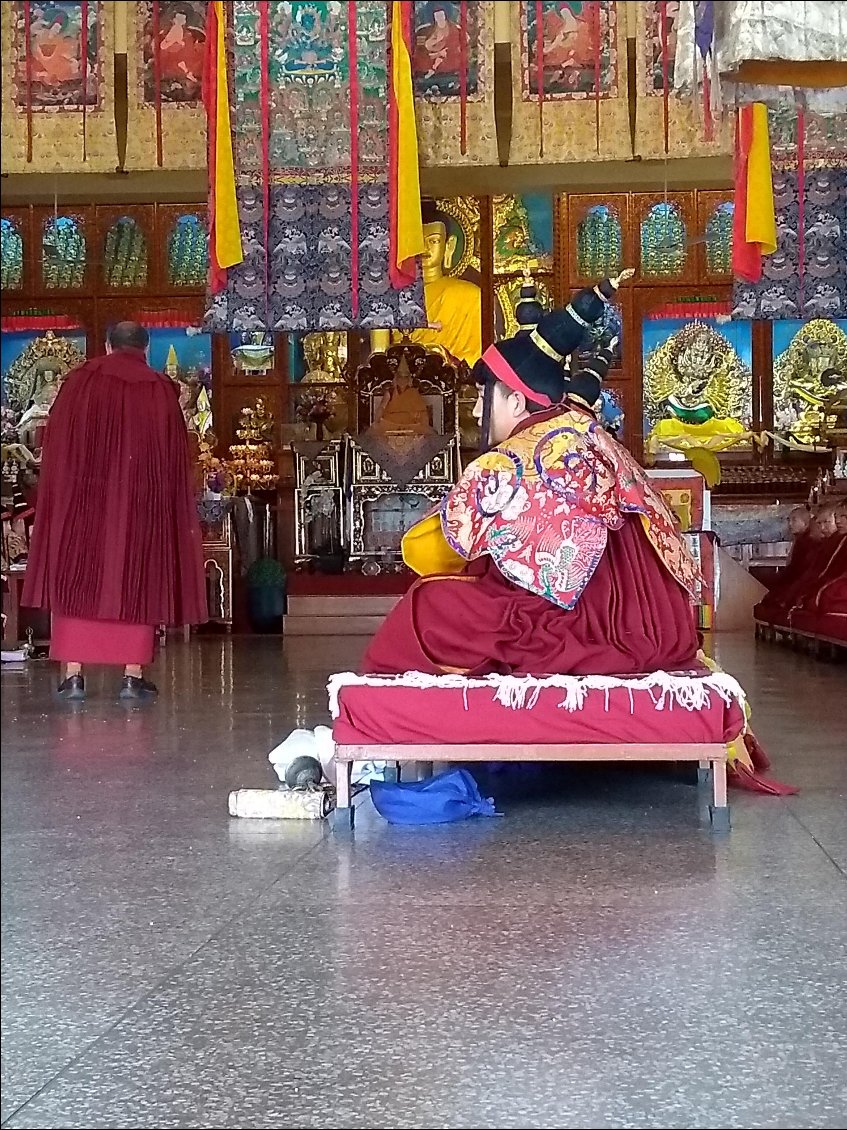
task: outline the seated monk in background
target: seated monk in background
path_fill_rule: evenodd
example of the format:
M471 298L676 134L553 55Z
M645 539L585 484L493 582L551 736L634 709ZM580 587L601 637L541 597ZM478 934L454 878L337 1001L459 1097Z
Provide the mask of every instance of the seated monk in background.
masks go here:
M421 576L385 620L364 657L365 673L558 674L628 674L695 667L698 649L692 604L700 578L673 515L630 454L601 427L592 410L613 353L603 350L580 376L569 381L562 362L582 341L587 324L598 321L620 280L605 280L594 289L580 292L568 308L545 315L535 331L492 345L473 370L480 394L475 413L493 446L469 465L438 511L411 529L402 542L405 561Z
M839 623L833 625L835 638L847 638L847 501L835 504L824 503L812 518L812 528L817 532L816 553L805 572L793 589L788 614L790 623L800 628L825 631L824 623L814 624L815 619L834 617Z
M816 591L824 574L831 573L833 556L839 548L839 539L836 524L837 507L831 503L824 503L812 511L797 508L808 516L804 522L801 512L793 511L788 520L794 539L787 565L769 591L754 609L755 618L766 623L775 622L786 624L793 609L806 606L812 593ZM841 554L836 554L835 561L837 567Z
M429 411L425 400L413 383L405 358L401 358L391 386L381 402L372 430L380 434L403 433L417 435L428 435L434 433L429 418Z

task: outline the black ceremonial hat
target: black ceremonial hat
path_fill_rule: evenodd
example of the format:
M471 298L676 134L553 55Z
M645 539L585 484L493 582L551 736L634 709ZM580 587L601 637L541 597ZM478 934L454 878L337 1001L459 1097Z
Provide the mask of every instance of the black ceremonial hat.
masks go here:
M535 329L496 343L487 349L474 369L473 376L479 385L488 380L498 380L515 391L520 391L532 402L547 407L560 403L565 395L568 379L564 366L565 358L584 342L589 327L601 318L605 305L616 293L618 280L603 279L597 286L580 291L564 309L554 310L542 317Z

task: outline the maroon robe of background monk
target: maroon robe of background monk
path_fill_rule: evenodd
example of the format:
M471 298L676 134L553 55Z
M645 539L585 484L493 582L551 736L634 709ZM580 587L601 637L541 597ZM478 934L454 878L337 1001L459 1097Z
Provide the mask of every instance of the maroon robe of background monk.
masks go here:
M155 626L193 624L207 620L200 528L195 506L187 431L174 382L146 364L147 330L132 322L120 322L111 330L107 356L97 357L67 375L52 408L45 437L33 535L22 598L24 604L52 611L51 657L68 665L58 693L66 700L80 700L86 695L81 666L90 663L120 665L125 669L119 697L130 699L154 697L157 689L143 677L143 667L153 659Z

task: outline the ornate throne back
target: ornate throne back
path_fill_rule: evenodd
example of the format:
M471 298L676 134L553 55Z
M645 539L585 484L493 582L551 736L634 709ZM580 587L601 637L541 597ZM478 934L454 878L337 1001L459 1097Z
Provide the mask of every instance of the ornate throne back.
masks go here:
M357 419L359 433L366 431L375 421L378 407L391 387L399 369L404 362L412 382L428 405L434 430L441 435L453 435L456 429L458 386L456 370L441 353L428 350L417 343L404 342L390 346L386 352L375 352L357 372Z

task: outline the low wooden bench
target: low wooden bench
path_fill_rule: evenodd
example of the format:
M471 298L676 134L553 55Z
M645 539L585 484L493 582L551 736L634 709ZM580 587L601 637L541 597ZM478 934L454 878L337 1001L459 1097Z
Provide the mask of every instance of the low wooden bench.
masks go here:
M458 676L365 677L349 675L334 676L330 684L330 704L334 719L337 803L332 823L341 831L354 827L352 776L354 762L386 761L390 780L399 780L402 766L415 764L418 773L429 773L436 764L511 762L697 762L699 782L711 784L710 823L715 833L730 829L727 789L728 744L744 732L743 692L730 677L705 671L675 675L661 673L629 679L495 677L465 680ZM549 741L551 733L563 740Z

